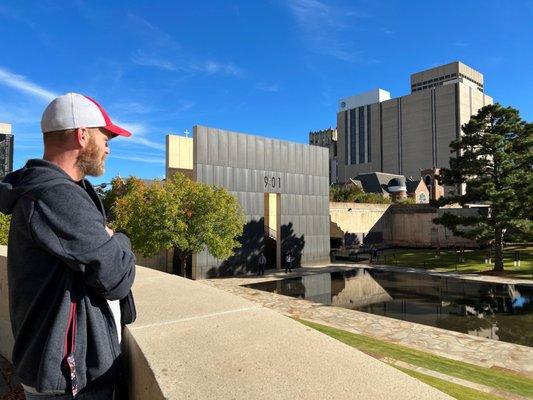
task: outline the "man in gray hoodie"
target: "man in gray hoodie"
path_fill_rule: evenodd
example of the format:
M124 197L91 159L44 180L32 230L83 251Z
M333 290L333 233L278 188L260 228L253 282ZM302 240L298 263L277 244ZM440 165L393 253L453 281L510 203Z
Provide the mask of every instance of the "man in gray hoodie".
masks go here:
M28 399L112 399L120 351L121 308L119 302L131 297L131 288L135 274L135 260L129 240L124 234L115 232L107 226L104 208L92 185L84 178L88 175L97 176L103 174L105 159L109 153L108 141L117 135L130 136L129 132L113 124L104 109L92 99L76 93L69 93L53 100L44 111L41 123L44 141L44 158L28 160L24 167L8 175L0 185L0 211L12 215L8 246L8 277L11 321L15 340L12 359Z

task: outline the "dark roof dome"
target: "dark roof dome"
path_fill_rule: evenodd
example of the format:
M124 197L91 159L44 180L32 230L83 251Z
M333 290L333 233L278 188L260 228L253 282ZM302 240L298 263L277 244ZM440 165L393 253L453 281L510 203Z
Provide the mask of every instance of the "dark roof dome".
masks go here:
M391 179L388 184L389 187L405 187L406 185L406 181L404 177L396 177L392 179Z

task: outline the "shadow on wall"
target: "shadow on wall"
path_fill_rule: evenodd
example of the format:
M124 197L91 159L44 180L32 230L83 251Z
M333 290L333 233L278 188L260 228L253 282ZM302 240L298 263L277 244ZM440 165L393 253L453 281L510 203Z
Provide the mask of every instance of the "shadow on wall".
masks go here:
M297 237L294 232L293 227L293 223L289 222L288 224L281 226L281 239L282 241L281 246L282 264L284 268L285 259L286 255L290 252L294 260L292 264L293 268L301 266L301 262L302 254L305 243L304 235Z
M252 220L245 224L242 235L238 240L242 245L235 250L234 255L223 261L220 266L211 268L207 273L207 278L230 276L253 273L258 272L258 261L260 253L264 251L268 261L266 268L275 268L275 247L272 249L272 240L265 236L264 222L264 218L257 220ZM294 233L293 224L289 223L281 226L281 234L282 264L288 251L291 251L294 258L293 266L300 266L302 254L305 243L304 235L297 237ZM274 251L274 255L272 257L272 251Z
M367 221L359 223L357 219L347 223L350 219L350 213L355 213L364 214L368 210L360 209L353 210L350 208L346 210L345 218L348 220L343 220L342 215L337 222L330 214L330 237L332 240L332 244L331 248L340 248L344 246L348 248L363 245L384 245L391 236L391 219L389 210L384 212L375 220L371 223ZM335 214L338 219L338 213Z

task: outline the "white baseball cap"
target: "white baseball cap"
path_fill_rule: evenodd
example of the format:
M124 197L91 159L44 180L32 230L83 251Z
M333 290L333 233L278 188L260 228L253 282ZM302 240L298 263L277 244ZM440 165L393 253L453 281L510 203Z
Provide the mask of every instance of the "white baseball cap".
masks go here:
M92 128L96 127L105 129L113 134L127 137L132 136L130 132L112 123L106 111L94 100L84 95L76 93L68 93L54 99L46 108L42 115L41 124L41 129L43 133L79 128L83 127L88 128Z

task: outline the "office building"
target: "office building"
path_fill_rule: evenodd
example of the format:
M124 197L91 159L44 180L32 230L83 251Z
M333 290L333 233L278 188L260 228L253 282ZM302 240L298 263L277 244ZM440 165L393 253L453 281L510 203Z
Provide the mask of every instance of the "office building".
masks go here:
M338 162L337 157L337 129L329 127L330 128L318 131L313 131L309 133L309 144L317 146L325 147L329 149L329 174L330 184L338 181L338 170L337 166Z
M485 94L483 74L459 62L447 64L411 75L411 94L391 99L389 91L378 89L340 100L337 116L338 142L338 182L342 183L362 173L377 172L397 174L418 179L422 170L434 170L449 166L450 151L449 144L461 135L461 128L481 107L492 103L492 98ZM426 180L426 184L431 188L432 182Z
M11 125L6 123L0 123L0 179L2 179L13 170L13 164L14 138L11 131Z

